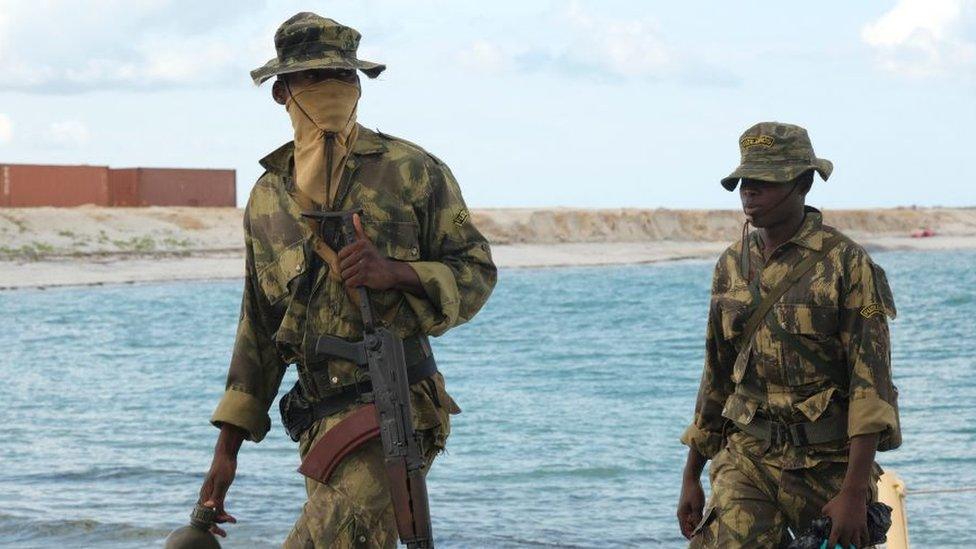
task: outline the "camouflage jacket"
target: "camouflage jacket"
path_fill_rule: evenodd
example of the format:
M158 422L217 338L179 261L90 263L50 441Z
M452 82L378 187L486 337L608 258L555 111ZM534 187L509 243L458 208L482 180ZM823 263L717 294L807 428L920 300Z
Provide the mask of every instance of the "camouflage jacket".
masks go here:
M768 463L788 469L810 467L824 461L846 461L850 436L879 433L881 451L899 446L901 437L897 411L897 392L891 381L888 317L897 314L884 271L872 262L866 251L846 237L781 297L755 334L747 361L735 361L745 343L742 333L748 317L761 298L755 297L740 265L741 240L724 251L715 268L706 337L706 357L693 421L681 439L710 459L726 444L738 451L752 454ZM840 232L823 224L820 212L810 207L797 234L765 259L758 231L747 236L751 277L764 297L794 266L821 249L824 239ZM814 421L840 413L847 413L847 439L800 447L783 444L772 446L735 428L733 422L748 425L756 416L789 424ZM769 325L775 321L786 334L798 337L827 361L812 362ZM824 364L834 365L826 372Z
M251 440L260 441L271 427L268 410L276 396L287 364L298 364L300 380L316 394L357 382L362 375L354 364L337 360L309 369L305 353L313 343L315 334L329 334L352 340L362 338L362 324L358 309L341 283L334 251L323 243L300 213L312 205L297 189L293 176L293 143L288 143L260 161L266 171L254 186L244 213L246 271L239 323L225 392L211 420L216 427L226 422L244 429ZM361 127L340 181L336 202L338 210L362 208L365 233L385 256L408 263L416 271L428 297L422 298L401 291L370 291L375 316L404 338L419 334L437 335L472 318L488 299L497 278L488 243L472 223L456 182L447 165L413 144ZM436 374L434 388L418 384L411 388L416 428L433 428L440 423L435 401L454 413L460 411L444 390L442 376ZM332 262L318 259L331 254Z

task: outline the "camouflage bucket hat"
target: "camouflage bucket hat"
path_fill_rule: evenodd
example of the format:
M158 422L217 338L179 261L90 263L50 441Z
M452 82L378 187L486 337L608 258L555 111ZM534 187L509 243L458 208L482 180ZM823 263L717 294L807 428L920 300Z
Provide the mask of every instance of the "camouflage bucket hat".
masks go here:
M761 122L751 127L742 134L739 140L741 159L739 167L728 176L721 180L722 186L732 192L741 178L774 182L789 182L807 170L815 169L826 182L834 168L830 161L816 157L807 132L804 128L794 125L775 122Z
M387 66L358 59L356 53L361 36L356 30L310 12L301 12L292 17L279 26L274 37L277 56L258 69L253 70L250 74L255 84L259 85L273 76L313 69L358 69L371 78L376 78Z

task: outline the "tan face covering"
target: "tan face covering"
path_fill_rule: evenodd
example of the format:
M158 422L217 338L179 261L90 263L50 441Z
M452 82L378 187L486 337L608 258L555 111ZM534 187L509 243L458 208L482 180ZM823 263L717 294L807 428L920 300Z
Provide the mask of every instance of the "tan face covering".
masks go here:
M356 109L360 93L359 85L337 80L325 80L305 86L289 86L290 93L285 105L293 124L295 141L295 161L296 183L300 191L319 204L331 209L334 202L340 176L347 157L358 135L356 120Z

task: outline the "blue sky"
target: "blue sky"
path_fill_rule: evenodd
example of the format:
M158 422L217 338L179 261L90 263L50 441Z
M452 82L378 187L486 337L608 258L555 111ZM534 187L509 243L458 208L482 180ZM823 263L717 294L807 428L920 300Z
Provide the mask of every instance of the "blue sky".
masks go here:
M732 2L570 1L351 0L334 2L133 0L46 1L0 0L0 162L108 164L114 166L214 167L237 169L240 205L261 171L256 160L291 137L287 113L270 99L270 86L253 87L247 73L274 55L272 37L276 25L297 11L310 10L352 26L364 33L360 56L389 65L382 78L365 82L359 118L363 124L419 143L451 165L471 207L522 206L736 208L738 199L717 184L738 162L737 136L754 121L778 120L808 127L818 154L836 163L832 180L815 186L809 202L829 208L913 205L976 206L976 0L821 1L816 3L740 1Z

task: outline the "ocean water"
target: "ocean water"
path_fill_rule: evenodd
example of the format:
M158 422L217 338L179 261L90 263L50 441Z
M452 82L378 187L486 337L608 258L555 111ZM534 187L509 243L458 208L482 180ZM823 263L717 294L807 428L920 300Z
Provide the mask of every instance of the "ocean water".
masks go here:
M439 363L464 413L455 417L448 453L438 458L429 480L438 547L683 547L674 514L685 450L677 439L690 418L700 373L711 264L702 261L639 266L502 271L495 295L476 320L434 341ZM158 547L169 530L184 524L208 464L217 432L206 422L222 391L238 314L240 281L221 281L0 292L0 547ZM911 490L976 487L976 294L976 252L915 252L874 254L888 272L901 315L892 324L895 381L900 386L904 447L879 456L880 463L903 477ZM245 443L240 455L237 478L228 496L228 509L239 518L224 547L275 547L285 538L304 500L296 449L272 414L274 428L262 444ZM971 547L973 542L974 491L909 495L910 531L914 547ZM283 390L295 380L290 369Z

